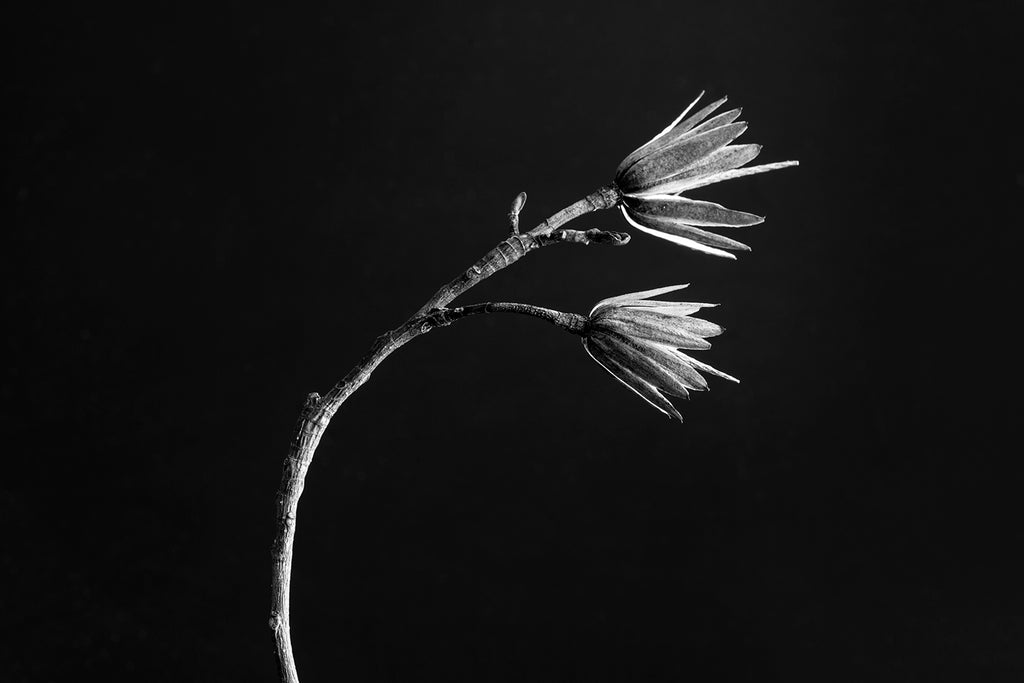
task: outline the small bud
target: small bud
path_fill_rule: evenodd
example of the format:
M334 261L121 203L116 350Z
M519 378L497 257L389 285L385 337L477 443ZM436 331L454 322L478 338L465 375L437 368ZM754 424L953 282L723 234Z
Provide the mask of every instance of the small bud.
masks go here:
M509 220L510 231L512 235L519 235L519 215L525 205L527 197L526 192L520 192L514 199L508 216Z
M518 216L525 206L527 199L527 194L524 192L520 192L514 200L511 206L510 215Z

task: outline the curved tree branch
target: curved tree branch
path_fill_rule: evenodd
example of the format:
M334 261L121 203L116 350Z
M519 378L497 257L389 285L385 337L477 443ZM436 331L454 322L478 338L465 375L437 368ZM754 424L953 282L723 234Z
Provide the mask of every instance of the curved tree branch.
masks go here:
M513 205L515 221L509 221L515 229L510 237L499 244L470 268L437 291L417 313L402 325L378 338L367 355L337 384L323 398L313 392L307 397L285 461L276 504L276 531L272 549L273 563L271 614L269 624L274 636L280 679L288 683L298 683L298 678L290 635L290 585L297 510L307 472L321 438L331 419L345 400L369 379L372 372L388 355L418 336L468 315L496 312L514 312L542 318L577 334L581 333L586 317L522 304L492 303L449 309L443 307L476 284L537 248L556 243L625 245L630 240L627 234L593 229L582 231L560 228L567 222L589 212L613 207L621 197L616 187L607 186L555 214L527 233L518 234L518 211L525 202L525 195L519 195Z

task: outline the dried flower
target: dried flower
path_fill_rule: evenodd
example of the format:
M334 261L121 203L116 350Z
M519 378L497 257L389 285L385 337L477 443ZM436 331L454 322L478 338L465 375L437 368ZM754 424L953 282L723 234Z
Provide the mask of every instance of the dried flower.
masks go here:
M721 334L724 330L719 325L690 316L701 309L716 306L712 304L649 300L653 297L682 289L689 285L676 285L609 298L598 303L591 312L583 336L583 344L588 353L617 379L669 417L682 421L682 417L665 395L688 398L688 391L705 391L709 386L697 370L735 382L739 380L689 356L682 350L705 350L712 345L705 339Z
M729 144L746 130L746 122L736 122L741 110L737 108L706 119L727 100L723 98L710 104L683 120L704 94L703 91L681 115L659 134L626 157L617 168L615 183L624 196L619 206L626 220L641 231L705 253L734 258L727 250L749 250L748 246L738 241L710 232L704 228L744 227L764 222L762 216L728 209L718 204L678 196L682 192L730 179L797 165L798 161L788 161L745 168L740 168L758 155L762 146L754 144Z

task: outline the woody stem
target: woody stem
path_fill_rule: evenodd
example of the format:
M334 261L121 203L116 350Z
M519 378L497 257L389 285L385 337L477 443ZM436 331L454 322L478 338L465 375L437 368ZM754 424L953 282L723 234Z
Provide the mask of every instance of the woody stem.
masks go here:
M590 241L567 238L562 233L578 233L578 231L563 231L557 230L564 224L587 213L614 207L621 198L621 193L614 184L601 188L582 199L556 213L525 234L514 234L486 254L471 267L442 287L417 311L416 315L422 315L435 308L441 308L479 282L501 269L510 265L530 251L554 242L573 242L590 243L600 241L596 238ZM603 233L599 231L588 231L606 236L615 234L622 244L628 241L628 235L621 233ZM612 241L603 238L602 242Z
M272 600L269 624L274 636L280 679L288 683L298 683L290 632L290 581L298 503L304 487L305 478L319 442L331 419L343 402L368 380L373 370L390 354L416 337L467 315L495 312L514 312L544 319L577 334L581 333L586 321L585 317L523 304L507 303L478 304L450 310L443 307L482 280L539 247L560 243L625 245L629 239L627 234L597 230L578 231L560 228L567 222L592 211L613 207L621 197L617 188L612 185L600 189L552 216L525 234L514 234L499 244L475 264L436 292L416 314L400 326L378 338L365 357L323 397L313 392L307 397L286 457L276 503L276 529L273 543Z

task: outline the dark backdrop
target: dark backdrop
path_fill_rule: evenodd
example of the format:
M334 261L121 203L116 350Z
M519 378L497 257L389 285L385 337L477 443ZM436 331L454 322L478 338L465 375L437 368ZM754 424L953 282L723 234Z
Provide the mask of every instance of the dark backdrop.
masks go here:
M1019 447L1004 445L1013 381L1010 238L1021 229L1019 64L1009 3L770 3L665 2L542 7L319 4L289 9L229 3L192 10L171 2L113 9L38 5L4 22L11 74L4 81L5 201L14 220L4 229L3 482L2 668L6 680L275 680L268 614L273 501L286 448L305 392L330 388L382 333L502 238L510 199L527 190L527 227L610 180L618 159L667 123L701 88L741 105L765 161L800 158L801 167L708 188L696 195L769 217L746 235L754 250L729 263L638 234L626 249L556 247L535 254L476 288L465 301L515 300L584 313L603 296L689 281L688 298L723 303L711 316L730 329L703 358L742 379L680 404L687 423L673 424L609 378L570 337L535 320L486 315L428 335L391 357L333 420L313 466L301 509L294 579L293 629L300 672L307 681L1010 681L1024 676ZM620 216L604 211L579 226L625 229Z

